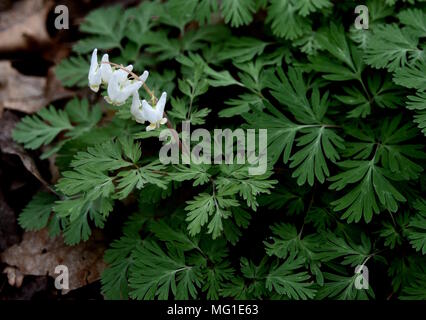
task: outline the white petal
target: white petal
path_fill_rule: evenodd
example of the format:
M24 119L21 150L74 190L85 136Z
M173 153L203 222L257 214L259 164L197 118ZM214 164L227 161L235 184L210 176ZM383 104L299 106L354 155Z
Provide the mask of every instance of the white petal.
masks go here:
M131 95L136 91L142 86L142 82L138 81L133 83L130 82L124 86L119 87L120 91L119 98L118 98L121 102L125 102L129 97Z
M141 104L138 91L135 91L133 94L132 98L131 113L133 114L139 111L140 111Z
M151 105L145 100L143 100L142 103L142 116L151 123L155 123L161 120L162 119L162 115L161 115L156 111L158 110L153 109Z
M98 85L91 85L89 86L92 91L97 92L99 91L100 86Z
M129 71L130 73L133 69L133 67L131 64L123 69L118 69L114 71L115 72L113 73L118 75L118 81L120 84L124 83L127 79L129 75Z
M123 83L127 80L128 74L125 70L121 69L117 69L117 70L113 72L113 76L114 75L114 73L117 78L117 82L119 83Z
M91 64L89 70L88 78L89 86L93 91L97 92L101 83L101 76L97 60L97 49L94 49L92 53L91 62Z
M149 72L145 70L141 76L140 77L140 81L142 81L142 83L145 83L149 75Z
M167 93L165 92L163 92L160 98L157 103L156 108L156 109L161 116L161 118L164 112L164 108L166 103Z
M135 118L135 120L139 123L144 123L145 121L145 119L143 117L141 108L141 103L139 97L138 91L137 91L133 93L133 95L131 109L131 113Z
M143 118L139 118L135 117L135 121L138 123L143 124L145 123L145 119Z
M104 54L102 58L101 63L100 69L102 81L106 83L108 83L113 73L111 65L107 63L103 63L105 62L109 62L109 59L108 54Z
M107 90L108 96L110 100L113 104L115 104L117 99L118 99L120 93L119 89L119 85L120 86L118 82L119 76L115 71L112 75L110 80L108 84Z
M88 81L89 79L89 87L95 92L97 92L99 89L99 87L102 82L101 77L101 75L98 69L98 72L97 72L93 74L89 74Z
M89 73L93 73L97 70L98 66L97 55L97 49L95 48L92 53L91 59L90 70L89 68Z
M162 124L162 125L167 123L168 119L167 121L167 118L163 118L160 120L160 124Z
M126 93L129 93L129 95L136 91L140 89L142 85L142 83L141 81L137 81L135 82L131 82L128 84L122 87L122 91Z
M156 129L156 124L155 123L151 123L150 125L146 127L146 131L151 131L155 129Z
M105 101L109 104L113 104L113 101L108 97L110 96L104 96Z

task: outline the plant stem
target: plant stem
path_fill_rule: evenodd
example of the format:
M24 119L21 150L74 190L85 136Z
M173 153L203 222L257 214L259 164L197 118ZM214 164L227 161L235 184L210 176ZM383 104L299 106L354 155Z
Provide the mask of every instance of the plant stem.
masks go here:
M361 75L358 79L358 80L360 83L363 89L367 96L367 98L370 104L372 102L372 98L371 98L369 93L363 81Z

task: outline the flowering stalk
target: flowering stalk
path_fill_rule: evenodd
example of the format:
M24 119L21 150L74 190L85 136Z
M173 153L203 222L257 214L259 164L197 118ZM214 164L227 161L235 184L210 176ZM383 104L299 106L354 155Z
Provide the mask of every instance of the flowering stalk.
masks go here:
M112 66L122 70L126 72L134 79L138 81L142 81L142 80L138 75L131 71L127 69L122 65L107 61L101 61L101 63L108 64ZM169 129L171 129L174 134L174 138L178 143L181 150L188 154L188 153L185 147L184 149L180 140L179 137L175 131L172 124L165 111L163 111L163 115L167 120L166 124ZM150 97L153 104L157 104L158 100L153 91L148 87L144 81L143 86L143 87Z

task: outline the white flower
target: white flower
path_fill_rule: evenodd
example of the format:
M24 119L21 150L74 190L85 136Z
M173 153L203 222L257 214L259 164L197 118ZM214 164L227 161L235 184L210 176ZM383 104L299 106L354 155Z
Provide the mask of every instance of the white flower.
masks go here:
M119 69L114 71L109 81L107 90L108 96L105 98L108 103L115 105L120 105L124 104L128 97L138 90L144 84L149 74L147 70L140 76L140 81L132 80L127 78L128 74L125 70ZM134 68L131 65L125 68L126 70L130 71Z
M91 63L88 76L89 84L90 89L96 92L99 90L99 87L102 81L101 74L97 59L97 49L95 48L92 53L91 62Z
M101 61L100 65L98 64L97 55L97 49L95 48L92 53L91 62L88 78L89 82L89 86L94 92L98 92L101 83L103 82L107 84L113 72L110 64L102 62L109 62L108 54L104 54Z
M167 122L167 118L163 117L164 109L167 95L166 92L163 92L154 109L146 100L142 100L141 120L146 120L150 122L150 126L147 126L146 130L149 131L153 130L157 128L162 124L164 124Z
M153 130L161 125L167 123L167 118L163 117L164 110L167 94L163 92L154 109L146 100L143 100L141 105L138 92L134 92L133 95L131 110L131 112L135 119L138 123L143 123L148 120L151 124L145 129L148 131Z

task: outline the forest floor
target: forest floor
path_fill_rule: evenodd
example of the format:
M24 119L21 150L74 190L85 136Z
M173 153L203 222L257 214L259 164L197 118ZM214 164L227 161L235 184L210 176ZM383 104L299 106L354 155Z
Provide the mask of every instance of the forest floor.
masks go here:
M59 81L55 78L54 69L58 62L69 55L73 44L81 35L78 30L79 24L87 13L94 8L119 3L125 7L139 1L113 1L79 0L75 1L31 0L2 0L0 4L0 300L19 299L101 299L99 276L104 266L102 259L105 246L96 240L80 246L67 247L60 241L50 241L44 232L24 232L19 226L17 219L19 214L35 193L58 179L58 172L52 160L40 161L38 152L28 152L12 140L11 133L15 125L21 117L31 114L52 103L60 107L73 96L87 96L87 89L78 91L64 89ZM55 289L53 277L46 274L50 266L67 258L87 262L78 264L78 269L69 271L78 274L80 281L75 289L66 294ZM58 15L54 10L58 4L67 6L69 14L69 29L57 30L54 22ZM95 246L96 250L92 250L91 246Z

